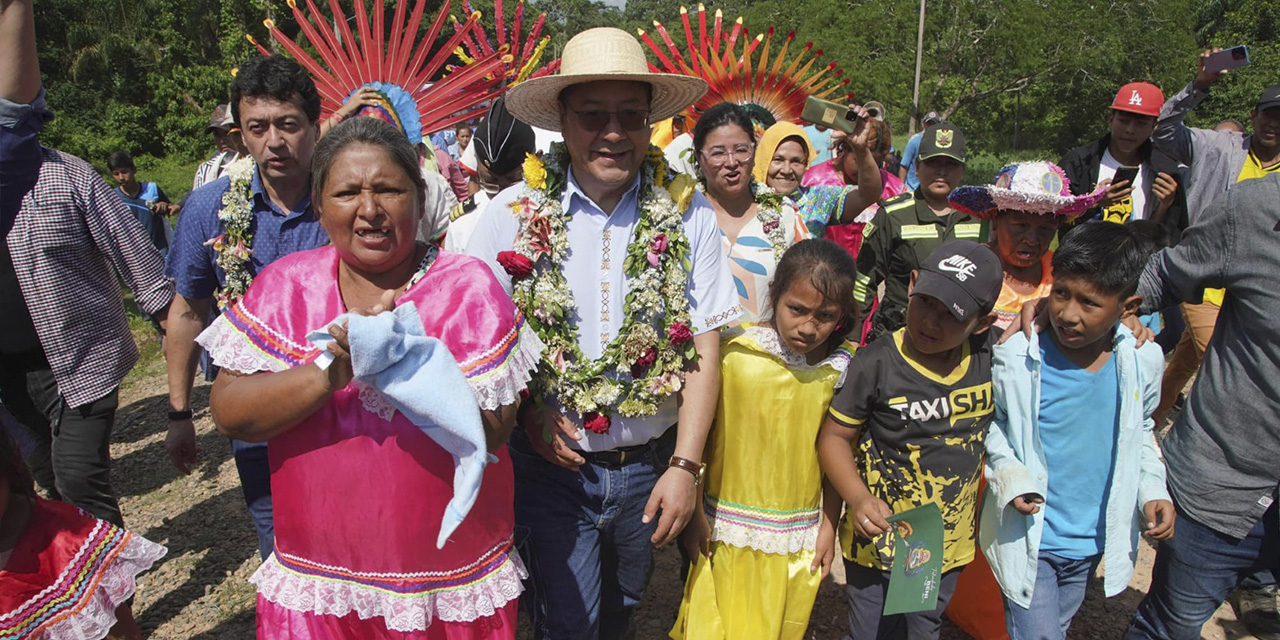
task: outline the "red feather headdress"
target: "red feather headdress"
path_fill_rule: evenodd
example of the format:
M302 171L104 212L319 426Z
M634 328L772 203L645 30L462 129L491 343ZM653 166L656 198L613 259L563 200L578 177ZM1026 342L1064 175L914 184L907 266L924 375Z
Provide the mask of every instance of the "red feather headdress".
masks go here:
M302 33L322 60L317 61L270 20L264 21L274 39L312 74L321 98L322 114L326 118L363 87L372 86L380 92L379 116L397 125L416 144L426 134L481 116L486 103L502 93L524 66L535 67L545 45L534 45L545 19L540 15L524 46L515 54L524 3L519 4L511 37L503 31L503 18L498 17L499 46L493 47L479 22L480 13L469 9L465 23L454 20L454 33L433 55L429 55L449 16L450 0L445 0L422 40L416 38L424 14L424 0L417 0L410 15L406 17L408 0L397 3L389 32L385 27L384 0L373 0L372 25L363 0L353 0L358 39L337 0L328 0L333 22L318 9L313 0L305 0L309 16L297 6L297 0L287 0ZM462 53L464 46L473 51L473 55L463 55L464 65L445 67L452 53ZM271 53L249 37L265 56ZM433 81L443 68L445 76ZM501 17L501 0L495 6Z
M841 93L849 83L834 61L824 65L818 63L822 50L815 51L813 42L807 43L788 61L788 53L795 38L795 32L789 33L775 53L773 49L774 28L770 27L766 33L751 37L739 16L729 30L724 29L722 12L717 9L709 32L705 7L700 3L696 12L697 30L695 34L688 9L681 7L681 19L686 46L684 51L675 43L663 24L655 20L654 27L664 46L660 46L643 30L639 30L639 36L655 55L660 64L649 63L654 72L675 73L703 78L711 86L706 94L689 109L693 121L710 106L726 101L744 105L755 105L771 113L777 121L799 122L805 99L811 96L835 100L852 100L853 94Z

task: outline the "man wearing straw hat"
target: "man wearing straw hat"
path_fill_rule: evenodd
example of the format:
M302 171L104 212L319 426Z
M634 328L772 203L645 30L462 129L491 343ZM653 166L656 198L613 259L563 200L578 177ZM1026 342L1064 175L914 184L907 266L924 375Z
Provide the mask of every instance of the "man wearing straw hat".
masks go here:
M547 347L509 447L515 468L517 540L531 575L527 595L537 638L634 638L633 608L642 600L653 567L652 548L672 541L693 518L690 534L704 540L707 523L698 505L704 447L718 396L719 328L741 314L711 207L686 176L671 180L661 152L649 146L650 124L682 112L707 90L701 78L650 73L638 40L615 28L596 28L578 34L566 44L559 74L525 81L506 94L507 107L516 118L535 127L560 131L565 139L542 157L525 161L524 181L499 193L481 215L467 252L489 261Z

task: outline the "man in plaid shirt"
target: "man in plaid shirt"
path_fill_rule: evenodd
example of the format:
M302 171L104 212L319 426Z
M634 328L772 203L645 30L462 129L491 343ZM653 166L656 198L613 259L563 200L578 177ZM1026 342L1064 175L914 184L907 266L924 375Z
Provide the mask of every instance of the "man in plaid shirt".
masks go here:
M110 482L109 440L118 403L118 385L139 358L129 329L119 279L131 288L137 306L163 323L174 294L173 284L163 275L163 259L136 218L89 164L74 156L45 148L37 182L25 199L5 243L0 243L0 400L30 432L34 447L27 457L39 484L55 498L68 502L100 518L121 526L121 513Z

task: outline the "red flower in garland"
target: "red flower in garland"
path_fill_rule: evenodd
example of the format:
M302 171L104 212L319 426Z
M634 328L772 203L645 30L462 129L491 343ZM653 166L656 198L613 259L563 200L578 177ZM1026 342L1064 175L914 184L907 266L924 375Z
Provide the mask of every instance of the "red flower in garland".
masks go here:
M673 346L681 346L692 340L693 336L691 329L684 323L677 322L672 324L668 328L668 338Z
M630 368L630 372L633 378L639 379L653 366L656 361L657 355L657 350L651 346Z
M503 251L498 254L497 261L514 280L520 280L529 276L533 271L533 263L529 258L514 251Z
M584 427L591 432L599 434L607 434L611 425L611 420L608 415L595 412L591 412L583 415Z

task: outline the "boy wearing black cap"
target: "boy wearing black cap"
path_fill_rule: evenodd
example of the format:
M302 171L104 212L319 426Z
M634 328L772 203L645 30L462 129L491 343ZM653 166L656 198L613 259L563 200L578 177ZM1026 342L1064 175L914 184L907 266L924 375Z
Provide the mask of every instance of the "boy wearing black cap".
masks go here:
M920 146L918 171L920 186L914 193L904 194L884 201L872 221L864 228L864 240L857 257L858 278L855 289L855 299L868 310L881 282L885 283L885 293L873 322L870 340L896 330L904 325L911 274L943 243L956 238L980 240L981 223L953 210L948 200L950 193L961 184L965 169L965 137L952 124L942 123L925 129Z
M941 245L912 274L905 326L859 350L849 368L846 381L832 402L816 443L823 471L848 507L839 535L845 560L851 638L855 639L937 637L942 614L952 596L961 568L974 558L978 492L986 433L994 407L988 330L994 321L991 312L1002 285L1001 260L987 247L968 240L952 240ZM943 571L935 610L881 617L892 561L892 542L886 517L930 502L939 505L944 523ZM840 503L823 505L829 518L840 518Z

